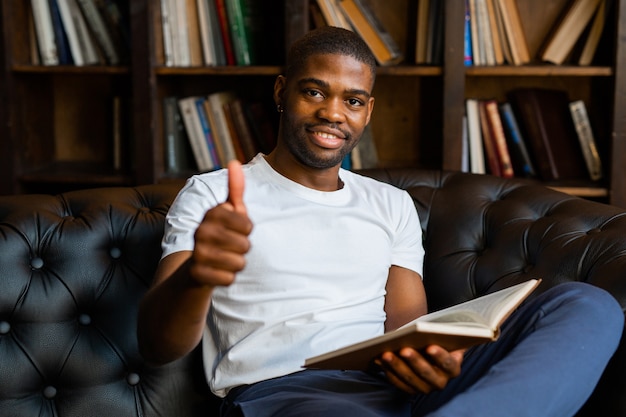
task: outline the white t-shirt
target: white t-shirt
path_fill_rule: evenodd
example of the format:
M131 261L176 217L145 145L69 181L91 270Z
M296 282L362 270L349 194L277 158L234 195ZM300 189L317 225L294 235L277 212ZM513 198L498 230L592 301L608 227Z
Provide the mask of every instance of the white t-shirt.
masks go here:
M324 192L307 188L280 175L259 155L243 167L245 178L244 202L254 227L250 236L251 248L246 257L246 266L231 286L215 288L203 343L205 366L211 389L218 395L224 396L230 388L300 371L305 358L383 333L385 320L384 303L386 281L390 265L399 265L422 274L423 260L422 233L416 210L408 193L384 183L344 170L339 171L344 187L338 191ZM178 195L166 218L166 231L163 241L163 256L182 250L193 250L194 232L208 209L225 201L228 194L226 170L192 176Z

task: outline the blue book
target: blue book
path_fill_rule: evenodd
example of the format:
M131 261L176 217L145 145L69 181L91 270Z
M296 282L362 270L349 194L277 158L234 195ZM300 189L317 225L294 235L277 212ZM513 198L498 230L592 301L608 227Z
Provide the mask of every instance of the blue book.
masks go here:
M525 142L520 130L514 113L509 103L501 103L499 107L508 147L509 147L512 161L515 173L519 173L526 177L536 177L536 172L527 149Z
M465 10L464 33L464 62L465 66L473 66L473 57L470 21L470 12L469 7L468 0L465 0Z
M69 41L64 28L59 8L56 0L48 0L52 20L55 42L57 49L60 65L71 65L74 63L70 49Z
M198 98L195 102L201 125L204 132L207 145L211 158L214 164L214 169L218 169L221 168L221 163L216 149L214 140L211 129L205 110L204 106L205 98Z

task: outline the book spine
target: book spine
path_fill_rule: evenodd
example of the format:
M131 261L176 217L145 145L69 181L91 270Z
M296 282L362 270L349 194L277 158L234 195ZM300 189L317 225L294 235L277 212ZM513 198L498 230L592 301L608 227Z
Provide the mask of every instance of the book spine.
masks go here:
M187 172L194 169L190 156L193 157L189 142L179 110L177 97L166 97L163 101L165 154L165 164L166 172L170 174L177 174Z
M196 108L206 144L210 158L211 162L211 169L217 169L221 167L219 157L215 148L215 143L212 131L209 123L204 104L206 100L205 98L197 98L195 101Z
M37 37L38 48L41 59L41 63L46 66L57 65L59 64L59 58L56 44L54 38L54 32L52 24L52 18L48 0L31 0L31 4L35 29Z
M163 35L163 44L164 64L166 67L170 67L174 66L174 60L172 26L172 15L170 11L170 0L160 0L161 20L161 27Z
M203 62L202 44L201 40L199 22L198 9L196 4L196 0L185 0L186 10L186 26L187 30L190 56L189 59L190 66L201 66Z
M107 61L110 65L120 65L120 56L113 42L111 35L108 30L103 18L93 0L77 0L79 5L88 24L98 43L102 49L106 57Z
M536 177L536 172L526 146L525 142L510 104L509 102L500 104L500 112L502 121L511 152L512 160L516 174L520 174L527 177Z
M209 115L209 119L216 142L219 142L223 153L222 165L224 166L231 160L237 159L232 139L228 127L227 121L225 117L224 104L234 99L233 94L228 92L219 92L208 95L208 100L210 112Z
M244 66L251 65L252 61L251 54L250 40L248 31L249 27L244 20L244 7L243 0L230 0L225 3L233 49L237 65Z
M206 142L203 136L203 134L195 104L196 97L187 97L185 98L179 99L179 106L184 124L198 169L203 172L211 170L212 164L208 150L205 145Z
M468 127L469 150L470 158L470 172L478 174L485 174L484 148L480 123L480 118L477 99L466 99L466 112Z
M602 166L600 157L596 145L595 140L586 108L585 103L581 100L577 100L569 103L569 107L583 154L590 178L595 181L602 178Z
M473 66L473 57L471 27L471 19L469 7L469 0L465 0L465 10L464 33L464 66Z
M57 47L57 51L60 65L72 65L74 62L71 52L69 41L63 22L57 0L48 0L50 10L52 26L53 27L55 43Z
M226 61L226 65L236 65L236 59L234 54L230 32L226 6L226 0L215 0L216 10L223 43Z
M508 147L502 123L498 109L498 103L494 100L489 100L485 102L485 108L492 138L496 149L499 162L500 162L501 176L506 178L510 178L514 176L514 172Z
M486 106L486 102L482 100L479 100L478 107L481 129L483 140L484 150L487 157L487 164L491 175L501 177L502 173L499 159L494 139L489 125L489 121Z

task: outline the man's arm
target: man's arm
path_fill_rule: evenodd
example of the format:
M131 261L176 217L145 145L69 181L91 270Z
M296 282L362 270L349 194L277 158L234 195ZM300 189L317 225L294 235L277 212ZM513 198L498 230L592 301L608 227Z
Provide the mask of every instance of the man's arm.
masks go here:
M404 348L397 352L385 352L376 361L385 372L390 381L399 388L412 394L425 393L444 388L450 379L460 374L464 350L449 352L439 346L431 345L421 352L411 348ZM420 275L413 271L393 265L390 269L386 290L385 310L387 315L385 326L386 331L392 330L426 313L427 309L426 295Z
M157 363L166 363L186 355L199 343L204 329L213 289L219 285L229 286L234 280L236 273L245 267L245 254L249 249L248 235L253 228L243 203L243 174L239 163L229 164L229 196L227 202L208 210L194 234L194 250L172 253L161 260L156 272L153 285L143 298L139 309L137 333L140 351L147 360Z

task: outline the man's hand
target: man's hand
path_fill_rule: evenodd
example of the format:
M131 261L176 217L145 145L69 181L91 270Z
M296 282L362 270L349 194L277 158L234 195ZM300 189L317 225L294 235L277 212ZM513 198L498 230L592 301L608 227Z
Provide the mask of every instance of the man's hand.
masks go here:
M252 229L252 223L248 217L246 208L243 200L244 186L244 175L239 161L231 161L228 165L228 180L229 194L227 201L207 211L195 234L195 248L192 256L190 273L192 278L201 285L215 286L220 285L230 285L234 280L235 274L243 269L245 265L245 255L251 246L248 237Z
M396 354L389 352L384 353L375 362L383 369L391 383L410 394L425 393L444 388L450 380L460 374L464 350L449 352L439 346L430 345L422 353L410 348L403 348Z

